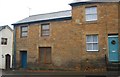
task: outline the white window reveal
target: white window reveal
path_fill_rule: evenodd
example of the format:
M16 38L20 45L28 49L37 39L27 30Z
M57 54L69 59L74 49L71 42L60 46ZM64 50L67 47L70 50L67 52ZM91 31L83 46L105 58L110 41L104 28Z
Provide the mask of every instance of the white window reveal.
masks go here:
M87 51L98 51L98 35L87 35L86 38Z
M85 9L86 21L96 21L97 19L97 7L88 7Z

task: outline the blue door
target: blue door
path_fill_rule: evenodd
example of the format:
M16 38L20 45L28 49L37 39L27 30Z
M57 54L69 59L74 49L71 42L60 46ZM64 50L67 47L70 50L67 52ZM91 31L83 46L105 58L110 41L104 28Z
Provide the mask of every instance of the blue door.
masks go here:
M109 53L108 57L110 62L118 62L119 60L119 42L118 44L119 40L118 42L118 36L116 35L112 36L108 36L108 42L109 50L108 48L109 52Z
M27 66L27 51L21 51L21 66L22 68L26 68Z

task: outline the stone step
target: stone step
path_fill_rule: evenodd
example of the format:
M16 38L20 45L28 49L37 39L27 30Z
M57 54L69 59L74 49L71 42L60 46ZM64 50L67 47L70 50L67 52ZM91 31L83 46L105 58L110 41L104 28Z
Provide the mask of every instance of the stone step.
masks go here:
M108 63L107 66L107 70L110 71L120 71L120 63Z
M119 67L120 67L120 63L108 63L107 66Z
M107 67L107 70L110 71L120 71L120 67Z

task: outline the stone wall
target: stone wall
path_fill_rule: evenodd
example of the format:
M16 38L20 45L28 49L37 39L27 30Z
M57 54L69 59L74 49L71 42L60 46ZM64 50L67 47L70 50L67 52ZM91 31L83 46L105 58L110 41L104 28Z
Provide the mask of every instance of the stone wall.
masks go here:
M28 61L28 65L32 65L31 64L34 66L36 64L40 65L39 62L39 47L51 47L52 49L52 64L53 66L57 66L70 67L68 68L74 67L83 68L81 69L93 68L97 69L98 67L103 68L105 67L105 55L108 55L108 34L118 34L118 5L115 3L94 3L96 4L91 4L76 6L72 7L72 20L56 21L44 22L29 24L28 29L28 37L26 38L20 38L20 26L24 26L24 24L22 25L17 26L16 37L16 45L17 51L16 49L17 55L17 62L18 68L20 65L20 51L23 50L27 50L28 54L28 58L27 56ZM90 35L92 34L96 34L98 35L99 45L99 51L97 52L87 52L86 49L86 35ZM85 19L85 7L89 7L87 6L97 6L98 18L98 20L94 22L86 22ZM44 23L50 23L50 36L46 37L42 37L41 34L41 24L43 24Z

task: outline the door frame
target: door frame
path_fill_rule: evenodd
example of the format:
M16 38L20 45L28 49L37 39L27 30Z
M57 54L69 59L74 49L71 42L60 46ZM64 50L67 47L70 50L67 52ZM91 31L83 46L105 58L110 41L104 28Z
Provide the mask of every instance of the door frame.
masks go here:
M109 50L109 38L116 37L118 38L118 47L119 47L119 41L118 34L117 35L115 34L111 35L108 35L108 42L107 40L108 44L108 61L110 62L119 62L119 58L118 59L118 61L113 60L111 61L109 58L110 51ZM120 48L119 48L118 49L118 56L119 56L119 50Z

